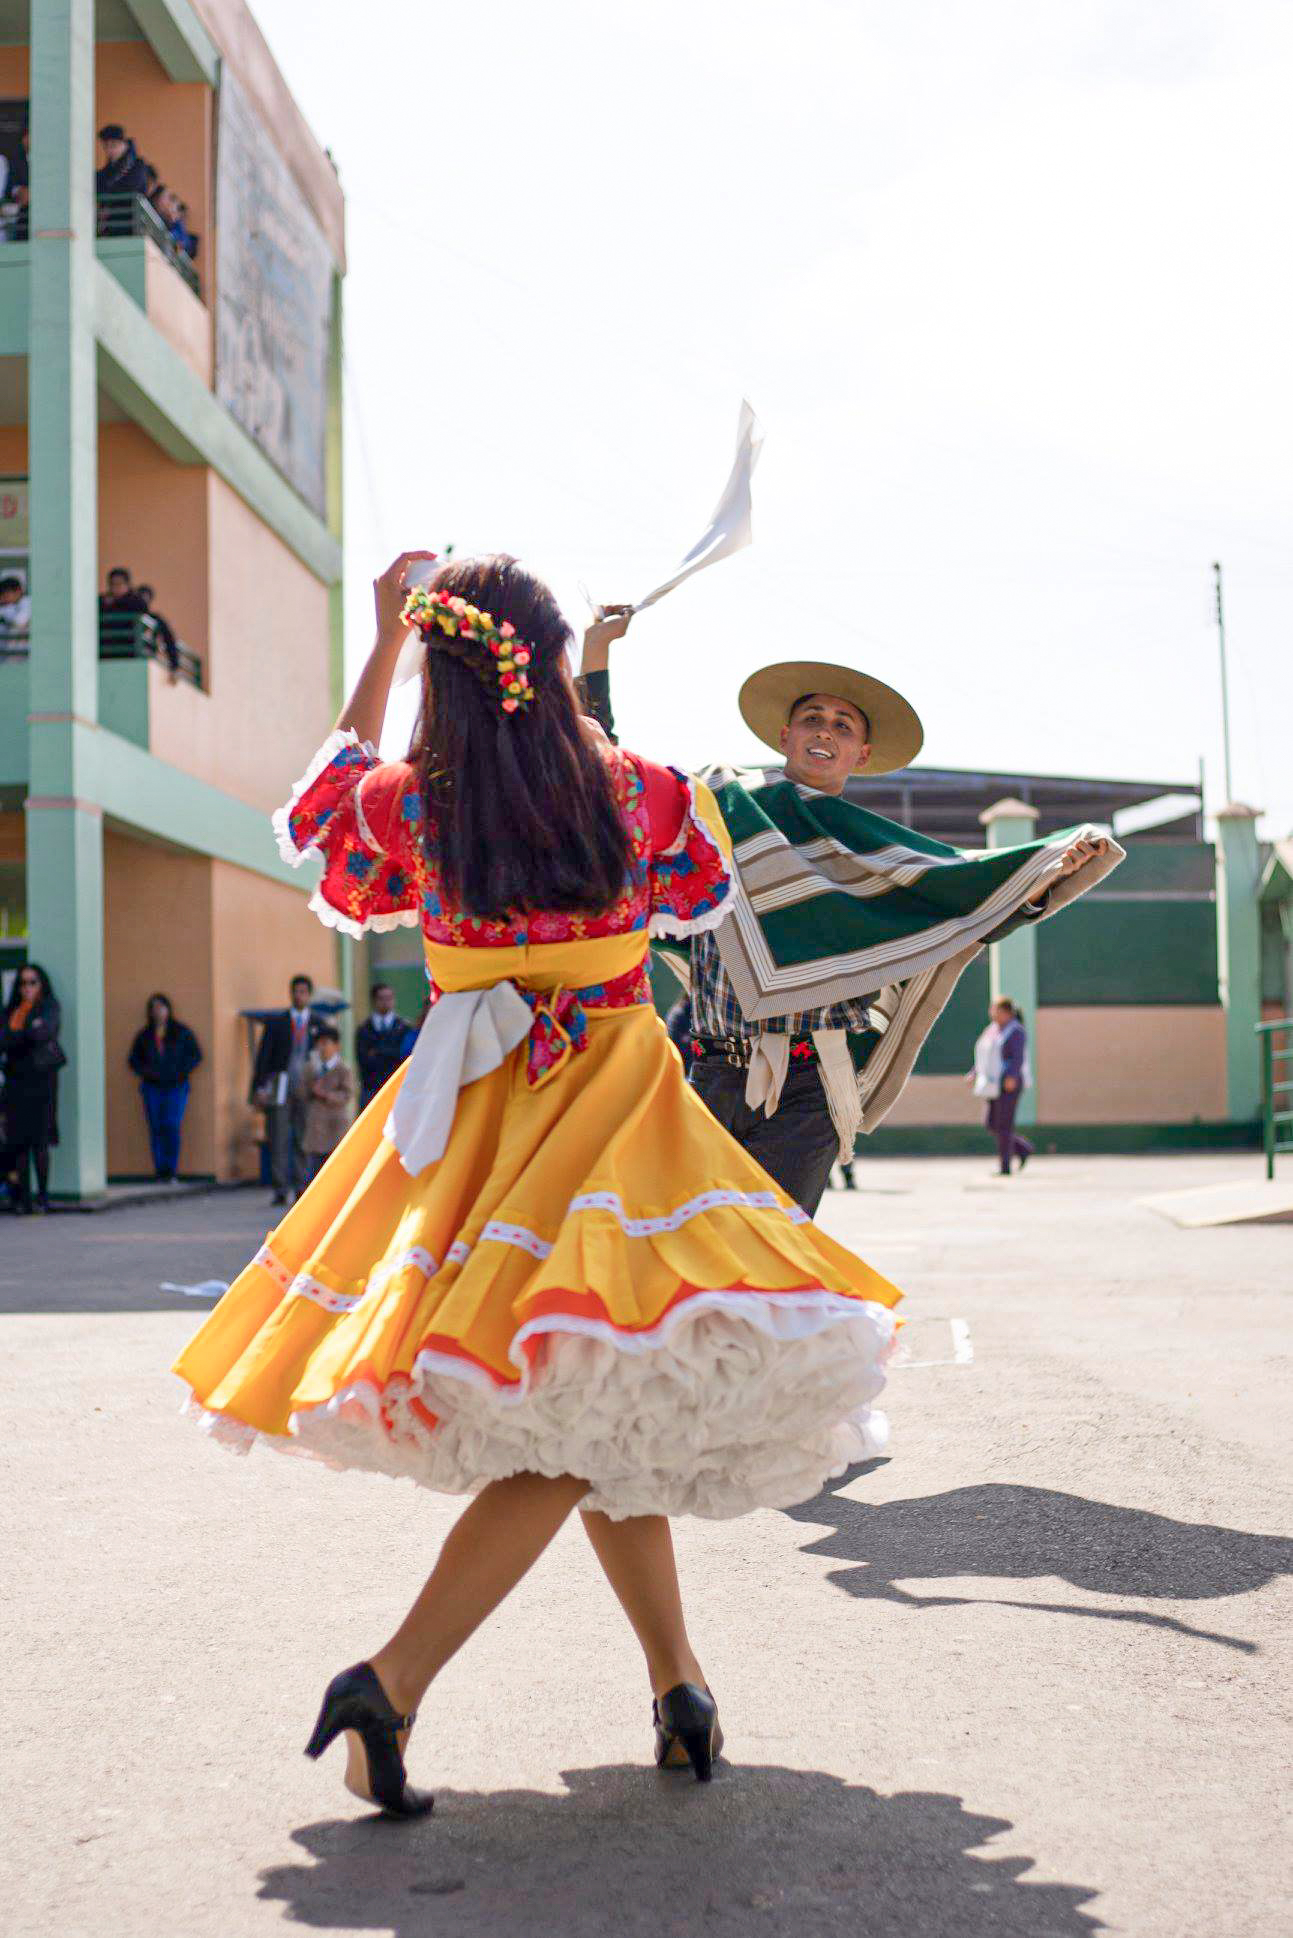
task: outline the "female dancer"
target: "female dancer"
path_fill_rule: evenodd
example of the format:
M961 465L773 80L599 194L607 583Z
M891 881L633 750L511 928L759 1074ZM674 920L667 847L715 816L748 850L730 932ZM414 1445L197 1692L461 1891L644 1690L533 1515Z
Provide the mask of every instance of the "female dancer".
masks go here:
M418 1703L437 1673L533 1564L575 1506L644 1650L653 1692L657 1760L707 1776L720 1741L715 1706L687 1637L665 1514L723 1517L802 1500L869 1446L867 1415L892 1338L897 1290L813 1226L700 1105L651 1003L646 958L651 931L687 934L720 920L732 889L726 833L705 788L612 746L578 713L566 658L571 635L549 590L508 556L452 562L405 599L415 553L403 555L376 584L377 643L335 730L276 821L286 857L322 854L325 872L312 906L343 931L420 924L434 996L413 1057L385 1085L177 1362L204 1421L226 1442L285 1446L473 1495L406 1618L384 1646L329 1685L309 1754L349 1731L348 1787L401 1817L432 1807L406 1780L402 1749ZM374 754L393 670L410 624L427 645L421 720L409 760L383 765Z
M35 1210L48 1213L49 1148L58 1143L57 1100L58 1073L67 1060L59 1042L61 1012L47 972L37 964L27 963L18 971L5 1016L0 1023L0 1061L5 1075L0 1107L4 1122L4 1169L9 1181L11 1210L21 1214L33 1211L28 1165L36 1174Z

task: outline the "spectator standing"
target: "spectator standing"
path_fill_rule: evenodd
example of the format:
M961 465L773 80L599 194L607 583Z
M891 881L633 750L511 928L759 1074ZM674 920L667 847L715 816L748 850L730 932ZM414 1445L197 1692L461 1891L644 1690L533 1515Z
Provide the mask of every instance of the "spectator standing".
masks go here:
M9 639L25 638L29 635L31 608L31 602L21 578L13 574L0 576L0 644Z
M370 992L372 1012L356 1031L355 1048L360 1084L359 1109L364 1110L399 1066L406 1060L412 1045L406 1045L410 1026L397 1012L395 993L389 983L377 982L372 985Z
M1031 1085L1026 1029L1012 1000L1002 997L991 1006L990 1022L975 1045L974 1093L986 1099L985 1123L997 1142L1000 1175L1010 1176L1013 1158L1018 1157L1020 1172L1034 1153L1034 1146L1015 1131L1015 1118L1023 1091Z
M340 1034L334 1025L324 1022L319 1030L315 1048L309 1058L304 1144L310 1181L316 1176L341 1141L350 1125L354 1090L353 1074L340 1055Z
M32 1212L29 1169L35 1169L36 1210L48 1212L49 1147L58 1143L57 1112L57 1075L67 1060L59 1042L61 1013L47 973L37 964L27 963L18 972L0 1031L0 1056L4 1069L4 1086L0 1101L4 1122L4 1171L9 1181L12 1207L18 1213Z
M302 1190L306 1181L304 1139L308 1086L307 1077L309 1057L325 1024L310 1007L314 984L307 974L294 977L290 985L290 1007L266 1020L257 1052L253 1074L251 1102L265 1113L274 1204L283 1204Z
M101 623L105 616L126 614L137 615L145 612L146 608L137 590L133 587L131 572L126 568L118 566L110 569L106 575L106 590L99 595L98 605Z
M160 646L173 680L178 674L179 666L178 643L175 633L164 616L152 610L154 591L149 584L140 584L136 590L136 596Z
M6 188L6 197L16 210L11 232L13 240L22 241L29 239L30 178L29 173L29 131L24 127L21 138L21 153L13 158Z
M182 234L181 245L191 260L195 261L198 254L200 238L189 226L189 205L177 197L177 207L180 227Z
M127 136L122 124L108 123L99 130L98 137L104 156L103 165L96 171L96 197L136 194L147 195L149 187L147 167L138 154L133 139Z
M156 992L148 999L145 1025L134 1038L127 1062L140 1081L140 1089L148 1124L154 1170L158 1181L172 1182L178 1173L182 1123L188 1101L190 1075L203 1058L194 1032L174 1017L172 1004L167 996Z

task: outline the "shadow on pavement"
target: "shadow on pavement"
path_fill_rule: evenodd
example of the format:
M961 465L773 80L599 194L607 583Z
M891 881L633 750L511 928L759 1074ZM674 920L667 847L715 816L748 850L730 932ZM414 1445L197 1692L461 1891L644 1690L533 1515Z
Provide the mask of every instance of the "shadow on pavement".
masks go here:
M1082 1938L1105 1927L1081 1908L1096 1895L1091 1887L1026 1881L1032 1857L975 1855L975 1847L1013 1827L1007 1820L971 1813L952 1795L915 1792L886 1796L825 1773L779 1767L723 1767L710 1787L627 1765L565 1772L566 1794L441 1792L433 1818L401 1826L373 1818L319 1821L293 1833L309 1861L262 1872L258 1896L283 1905L288 1919L317 1930L391 1933L393 1938L459 1933L471 1938L630 1938L630 1934L832 1934L878 1938L1009 1938Z
M1090 1593L1172 1601L1207 1600L1253 1592L1293 1568L1293 1540L1190 1523L1029 1485L986 1484L874 1506L829 1489L814 1500L788 1510L789 1517L806 1524L834 1524L834 1530L802 1551L858 1563L828 1578L854 1597L890 1601L915 1609L992 1600L996 1605L1153 1626L1255 1654L1257 1644L1237 1637L1196 1628L1173 1617L1144 1610L1001 1600L960 1595L917 1595L896 1584L913 1580L980 1576L994 1579L1060 1578ZM873 1461L855 1469L839 1485L885 1463Z

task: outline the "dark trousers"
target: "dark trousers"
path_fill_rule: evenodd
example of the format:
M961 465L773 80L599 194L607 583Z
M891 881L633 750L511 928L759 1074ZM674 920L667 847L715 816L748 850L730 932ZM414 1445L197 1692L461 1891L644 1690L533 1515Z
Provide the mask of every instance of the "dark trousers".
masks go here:
M723 1127L793 1200L812 1216L818 1207L840 1147L816 1063L790 1068L776 1113L768 1118L761 1107L752 1111L744 1101L748 1071L715 1058L697 1059L689 1081Z
M996 1139L1002 1172L1009 1174L1012 1158L1017 1156L1024 1160L1033 1154L1033 1145L1015 1132L1015 1119L1021 1093L1017 1090L1004 1093L988 1102L985 1123Z
M48 1195L50 1147L48 1143L8 1147L0 1153L0 1168L9 1184L12 1202L18 1209L29 1209L31 1204L30 1183L30 1169L35 1171L38 1202L44 1203Z
M305 1095L293 1096L290 1092L283 1104L271 1106L266 1112L272 1183L275 1194L300 1193L308 1180L307 1161L303 1146L307 1105Z
M142 1081L140 1087L148 1122L152 1159L158 1178L172 1178L178 1172L181 1129L189 1094L189 1084L186 1080L178 1085L163 1085L148 1081Z

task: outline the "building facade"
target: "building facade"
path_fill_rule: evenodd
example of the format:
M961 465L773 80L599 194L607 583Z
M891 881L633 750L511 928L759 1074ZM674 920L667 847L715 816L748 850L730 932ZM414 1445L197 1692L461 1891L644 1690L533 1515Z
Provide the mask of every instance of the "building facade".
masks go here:
M984 1111L965 1079L993 997L1006 994L1019 1006L1030 1033L1034 1085L1021 1102L1020 1121L1036 1126L1044 1147L1084 1150L1254 1145L1259 1136L1260 1058L1255 1024L1276 993L1280 965L1263 943L1260 892L1265 854L1256 837L1257 813L1237 804L1218 812L1216 842L1206 839L1198 783L1118 780L914 768L902 774L850 783L850 795L863 805L959 847L1011 846L1085 821L1113 827L1128 852L1120 869L1055 921L1022 928L972 962L925 1046L908 1089L874 1140L874 1148L956 1148L972 1144Z
M349 952L307 912L309 885L280 862L267 819L328 729L341 689L341 286L344 273L344 204L334 168L309 131L242 0L41 0L30 7L0 3L0 225L0 576L18 576L31 596L27 629L0 633L0 972L30 958L48 969L64 1014L55 1195L92 1199L108 1178L149 1173L146 1126L125 1058L151 991L165 991L205 1049L186 1120L182 1172L226 1179L255 1175L260 1118L249 1110L246 1009L282 1002L294 971L349 991ZM96 131L117 125L185 209L179 232L138 187L118 194L96 178ZM101 613L98 596L114 566L151 585L177 645L136 611Z

